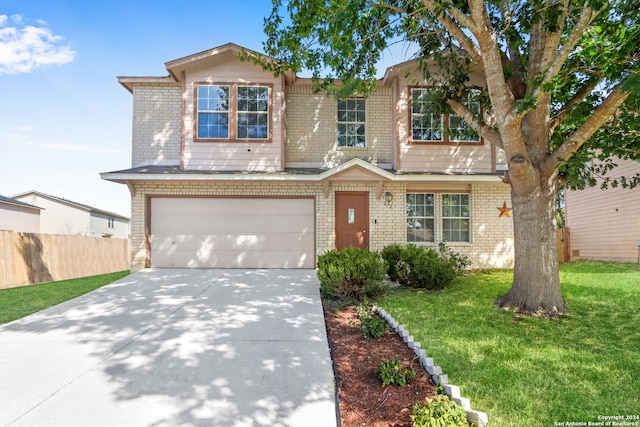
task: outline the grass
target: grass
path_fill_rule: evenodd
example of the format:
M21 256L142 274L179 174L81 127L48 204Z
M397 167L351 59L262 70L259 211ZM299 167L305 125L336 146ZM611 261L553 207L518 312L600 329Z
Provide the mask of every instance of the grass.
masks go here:
M438 292L404 289L398 289L377 303L401 322L449 377L449 383L461 386L461 394L471 400L472 408L487 412L491 426L552 426L570 422L598 422L598 416L617 415L640 415L640 332L640 266L636 264L620 264L600 262L574 262L561 266L562 291L568 306L568 314L554 320L524 316L494 308L493 300L509 291L513 272L509 270L478 271L457 279L448 290Z
M33 285L0 290L0 325L20 318L87 293L98 288L113 282L129 274L128 270L114 273Z

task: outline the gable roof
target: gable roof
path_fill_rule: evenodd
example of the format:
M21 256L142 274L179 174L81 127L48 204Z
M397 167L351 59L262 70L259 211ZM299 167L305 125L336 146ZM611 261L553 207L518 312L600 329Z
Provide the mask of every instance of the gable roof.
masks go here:
M0 203L8 204L38 210L42 210L45 208L38 207L18 200L0 195Z
M157 77L149 76L118 76L119 83L125 87L129 92L133 92L133 85L137 83L167 84L171 84L175 85L182 80L181 76L183 72L191 69L212 66L219 63L231 60L238 60L238 55L243 53L260 58L267 61L276 61L276 59L267 55L248 49L233 43L229 43L167 62L166 61L165 66L170 76ZM285 78L289 81L293 81L296 77L293 72L285 72Z
M60 203L74 208L86 211L90 213L95 213L110 216L112 217L129 221L131 218L111 212L107 211L84 204L79 203L68 200L37 191L32 190L30 191L24 192L13 196L13 198L30 196L32 195L44 198L54 202Z

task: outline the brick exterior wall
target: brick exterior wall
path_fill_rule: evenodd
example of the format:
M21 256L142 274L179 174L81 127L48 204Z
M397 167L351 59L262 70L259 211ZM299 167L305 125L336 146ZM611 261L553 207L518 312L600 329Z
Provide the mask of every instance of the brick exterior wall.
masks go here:
M180 118L181 106L180 88L178 84L167 85L149 84L137 84L133 89L133 98L132 167L145 162L152 164L159 164L171 162L180 162L180 145L181 133Z
M366 99L366 148L337 147L337 101L334 97L314 93L309 80L300 79L286 86L284 78L276 78L251 64L237 62L233 48L209 63L202 57L202 67L191 67L180 75L181 82L172 82L170 78L143 78L130 80L127 87L133 90L133 135L132 164L182 164L185 169L226 171L279 171L284 167L332 168L356 157L384 168L392 166L400 172L470 173L493 173L495 168L491 146L484 144L468 146L433 144L409 144L408 136L410 116L408 87L416 84L414 77L406 77L403 66L391 73L389 80ZM333 249L335 240L335 192L340 191L369 191L370 249L380 250L391 243L406 243L406 190L425 192L469 192L471 207L471 243L449 243L454 250L467 254L476 267L510 267L513 262L513 229L511 218L499 217L496 208L506 202L510 205L509 186L497 183L473 183L443 178L440 182L385 180L380 192L391 192L395 198L389 206L378 193L378 176L359 167L349 172L340 172L330 178L328 190L324 183L289 181L220 181L192 180L185 174L183 180L145 181L143 176L132 182L131 263L134 271L146 266L148 261L146 228L148 196L259 196L263 197L314 196L316 201L316 255ZM193 132L195 86L199 82L256 83L269 85L272 90L272 140L268 142L222 141L194 141Z
M473 268L512 268L514 257L513 224L512 218L504 216L500 217L497 208L502 207L505 202L511 208L511 194L509 185L499 183L486 185L474 184L471 191L471 200L473 232L473 244L466 244L466 247L459 247L453 244L449 245L454 249L469 256L473 260Z
M312 162L315 166L332 167L354 158L360 158L375 164L392 164L394 154L392 146L393 126L391 117L392 101L391 88L380 88L366 99L366 148L337 147L337 102L335 98L321 94L314 94L310 85L294 85L286 87L286 126L285 157L287 163Z
M406 226L405 211L406 183L386 183L382 189L383 197L377 198L377 186L373 184L332 183L327 198L324 194L323 185L319 183L297 182L282 183L266 182L205 182L175 182L149 182L136 184L136 191L132 201L132 214L131 244L132 252L131 267L134 272L145 267L147 258L145 222L148 196L168 195L183 196L265 196L316 196L316 255L335 248L335 193L339 191L369 191L370 249L379 251L391 243L406 243ZM513 260L512 222L510 218L498 218L499 213L496 208L506 201L510 205L509 187L502 184L475 184L471 189L472 243L450 243L449 247L470 257L474 268L511 267ZM384 195L388 190L394 197L390 206L385 205Z

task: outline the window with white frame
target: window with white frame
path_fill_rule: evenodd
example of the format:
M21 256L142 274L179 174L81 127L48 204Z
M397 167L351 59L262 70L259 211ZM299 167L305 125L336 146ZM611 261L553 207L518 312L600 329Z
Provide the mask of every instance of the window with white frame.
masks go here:
M227 139L229 136L229 115L230 87L227 85L199 85L197 88L197 137L201 139Z
M411 243L432 242L438 240L450 242L470 242L470 209L469 194L463 193L440 194L438 198L435 193L407 193L406 200L407 242Z
M412 134L412 141L444 141L444 128L442 115L437 114L430 99L432 90L425 88L413 88L411 91L411 109L412 113L411 118Z
M242 139L268 139L269 98L269 92L268 87L262 86L238 86L237 91L237 138Z
M339 147L356 147L361 148L366 146L366 102L364 98L346 98L342 99L338 99L337 110L337 134Z
M454 114L438 114L433 104L433 89L425 88L411 88L411 142L474 143L480 142L479 136L461 117ZM462 92L461 101L472 112L476 115L480 115L480 91L476 89L472 89Z
M226 141L250 141L254 140L263 141L270 139L270 106L271 87L266 85L244 85L233 83L227 84L196 84L196 110L195 141L219 140Z
M442 194L442 226L443 240L449 242L470 242L470 217L469 194Z
M406 198L407 222L407 242L434 242L435 200L434 194L426 194L407 194Z
M452 142L479 142L480 140L479 135L459 116L455 114L450 114L448 118L449 120L449 137ZM472 89L463 92L461 101L475 116L479 116L481 111L480 108L480 91L476 89Z
M111 217L109 217L108 220L108 228L114 228L115 226L115 219Z

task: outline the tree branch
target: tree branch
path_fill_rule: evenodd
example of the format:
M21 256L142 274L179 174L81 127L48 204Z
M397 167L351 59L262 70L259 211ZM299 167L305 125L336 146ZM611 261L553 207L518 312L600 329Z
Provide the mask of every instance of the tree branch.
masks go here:
M549 128L550 133L552 134L557 126L563 122L568 113L572 109L586 98L601 80L600 78L597 78L592 75L572 98L568 100L550 121Z
M460 101L452 99L447 99L446 103L449 105L456 115L460 116L470 127L489 142L500 148L503 148L503 142L500 133L496 131L491 127L485 124L481 124L474 114L462 103Z
M564 0L562 4L562 13L558 14L556 22L547 24L555 27L555 31L551 32L545 40L543 53L543 58L540 65L540 70L545 70L553 63L554 59L557 59L557 51L562 39L562 32L564 23L568 17L569 9L569 0ZM551 7L556 2L547 0L547 7ZM579 35L583 35L581 31Z
M508 70L511 65L512 76L508 80L509 85L516 99L522 99L526 95L527 85L525 79L525 67L518 47L512 42L512 38L516 38L518 42L524 44L524 41L519 32L508 24L505 30L505 37L507 45L507 50L510 56L503 55L503 69ZM512 17L512 13L509 8L510 2L507 0L502 0L499 5L503 20L511 24Z
M485 20L486 11L484 9L484 2L481 0L468 0L471 8L474 14L482 14L482 24L476 26L473 34L478 42L479 47L483 58L483 66L488 91L492 106L498 123L502 132L503 128L516 132L516 123L522 119L517 116L515 106L515 99L507 83L502 65L503 54L500 48L498 37L495 33L490 21ZM507 139L512 141L521 140L518 138L505 138L503 134L503 140Z
M589 118L570 136L561 145L554 153L550 154L542 166L541 169L545 176L550 176L560 163L564 160L568 159L602 126L614 115L620 106L630 94L629 92L623 92L618 84L611 92Z
M483 62L479 47L475 44L473 40L466 35L461 28L462 25L467 28L473 33L476 28L476 24L466 15L454 7L447 8L447 12L461 24L459 25L447 14L436 15L435 10L435 0L422 0L422 3L456 40L467 53L472 61L477 64L482 65Z
M543 89L545 84L549 83L559 72L569 56L590 24L600 11L594 11L591 7L585 6L581 13L577 23L574 26L567 40L562 46L559 51L553 50L554 58L552 63L546 70L543 78L538 87L534 90L532 95L537 98Z

